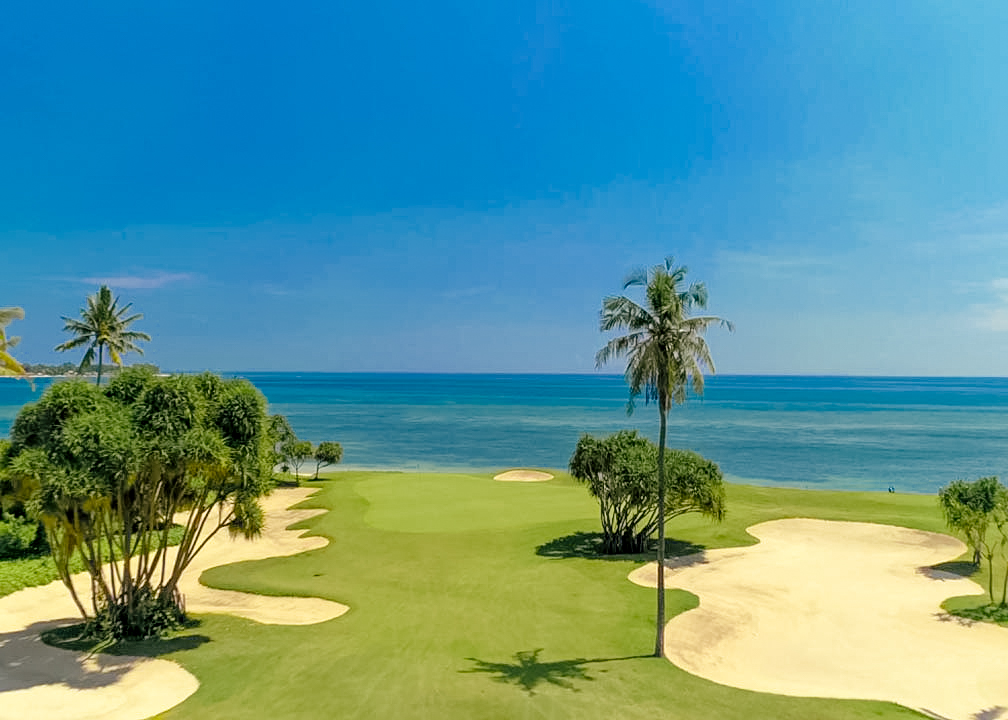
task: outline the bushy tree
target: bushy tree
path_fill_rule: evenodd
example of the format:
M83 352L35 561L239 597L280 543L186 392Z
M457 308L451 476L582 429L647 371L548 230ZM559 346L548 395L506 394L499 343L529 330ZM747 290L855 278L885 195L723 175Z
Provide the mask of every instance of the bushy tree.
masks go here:
M313 457L313 447L311 442L306 440L300 440L295 437L293 440L289 441L283 445L282 453L285 459L294 470L295 478L299 480L299 472L302 465Z
M1005 606L1008 594L1008 489L1001 484L996 476L980 477L977 481L956 480L939 490L938 497L943 515L949 528L962 534L973 551L973 563L979 568L982 558L988 562L988 593L991 602ZM994 593L995 575L999 566L1004 566L1000 601L996 600Z
M953 531L962 533L973 552L973 563L979 567L981 560L982 547L996 507L1001 486L996 477L985 477L972 482L959 479L940 489L938 494L939 504L947 524Z
M284 454L293 442L297 441L297 437L285 416L279 414L269 415L268 422L272 461L273 466L280 465L283 472L288 472L290 468L290 459Z
M272 488L268 425L264 398L247 380L225 380L213 375L156 378L147 370L126 370L104 388L78 380L52 385L38 402L24 406L13 423L10 446L2 459L10 489L44 525L56 568L93 635L114 638L151 637L184 618L184 603L176 588L182 573L211 537L224 529L250 538L260 533L264 517L258 500ZM69 567L74 554L81 557L91 579L90 608L71 582ZM173 517L182 517L183 531L176 553L166 550Z
M326 441L321 441L315 449L313 455L316 462L316 467L314 479L318 480L319 471L322 466L328 466L337 464L341 461L343 453L342 447L338 442Z
M603 538L602 553L637 553L645 551L649 527L657 508L655 489L656 454L654 445L634 431L625 430L600 440L586 434L579 441L569 463L569 471L574 478L586 484L591 495L599 501Z
M602 553L638 553L646 551L648 543L657 531L660 515L665 521L689 512L698 512L720 522L725 513L725 494L722 474L716 464L690 451L670 450L667 454L667 481L664 512L659 514L659 496L657 464L658 447L635 431L624 430L601 440L586 434L580 439L569 465L571 475L588 486L589 491L599 502L603 538Z

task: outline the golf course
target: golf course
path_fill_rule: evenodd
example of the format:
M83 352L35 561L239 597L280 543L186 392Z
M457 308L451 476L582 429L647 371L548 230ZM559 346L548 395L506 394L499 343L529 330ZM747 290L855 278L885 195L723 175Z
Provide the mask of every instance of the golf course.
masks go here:
M221 565L204 571L199 581L213 588L272 596L305 596L347 605L350 610L336 618L307 625L265 624L220 611L191 613L192 624L161 641L124 643L105 650L114 655L152 657L176 663L198 681L198 690L158 717L248 718L251 708L257 717L547 718L908 718L922 715L896 703L788 696L747 691L705 680L651 655L654 592L627 580L653 556L598 556L593 549L598 538L598 506L585 489L562 472L546 482L495 482L492 475L354 471L334 473L317 482L302 482L316 492L295 507L325 511L292 525L304 535L328 539L328 544L295 555ZM755 544L747 527L787 517L879 523L932 532L945 531L933 495L809 491L728 485L728 516L720 525L691 514L677 519L668 527L670 556ZM668 580L667 601L671 620L704 601ZM884 609L892 600L880 593L862 614ZM668 632L668 653L674 653L675 633ZM798 587L806 580L797 573L792 582Z

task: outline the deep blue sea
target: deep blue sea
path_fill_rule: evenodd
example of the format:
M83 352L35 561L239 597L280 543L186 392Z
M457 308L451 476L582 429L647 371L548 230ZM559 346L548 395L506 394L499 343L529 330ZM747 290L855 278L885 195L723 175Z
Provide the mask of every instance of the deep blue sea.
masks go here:
M953 479L993 474L1008 478L1008 379L745 376L708 377L704 396L672 409L669 419L669 446L692 449L718 462L728 479L741 482L808 488L885 490L890 484L900 491L929 493ZM564 468L581 433L606 434L629 426L657 440L658 418L656 407L639 404L633 416L626 415L627 391L622 376L272 373L235 373L252 381L265 395L272 411L285 414L300 437L314 441L335 440L344 446L344 468L498 470L513 467ZM6 436L19 407L39 396L51 380L37 381L34 393L24 381L0 378L0 436Z

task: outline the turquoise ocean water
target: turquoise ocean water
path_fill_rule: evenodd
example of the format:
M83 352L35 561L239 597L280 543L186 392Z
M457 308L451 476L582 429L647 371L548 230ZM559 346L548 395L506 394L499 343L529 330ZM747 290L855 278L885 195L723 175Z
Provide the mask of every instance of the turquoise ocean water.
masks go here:
M669 414L669 446L693 449L718 462L729 479L760 484L815 488L884 490L891 484L899 491L932 492L952 479L994 474L1008 479L1008 379L716 376L708 379L704 398L693 398ZM517 466L563 468L581 433L606 434L629 426L657 439L657 409L639 404L633 416L626 416L626 387L621 376L268 373L237 373L255 383L269 400L271 412L285 413L300 437L314 441L337 440L344 446L344 467L416 470L498 470ZM34 393L23 380L0 379L0 436L6 436L19 407L38 396L51 380L37 381Z

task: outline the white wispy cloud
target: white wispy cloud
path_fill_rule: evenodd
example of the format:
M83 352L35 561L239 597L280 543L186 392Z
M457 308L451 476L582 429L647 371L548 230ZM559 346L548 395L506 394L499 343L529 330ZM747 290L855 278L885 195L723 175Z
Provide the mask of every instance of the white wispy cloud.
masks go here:
M791 253L782 253L778 254L743 251L721 251L716 255L720 264L752 273L763 277L774 278L801 274L813 268L828 268L835 260L826 257L809 255L798 255Z
M195 277L190 273L175 273L159 272L150 274L125 275L113 276L97 276L81 278L80 282L93 285L107 285L114 289L158 289L168 285L193 279Z
M988 283L988 292L995 297L992 302L974 305L973 310L975 322L980 328L996 332L1008 332L1008 278L996 278Z

